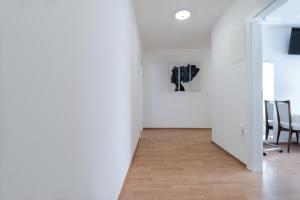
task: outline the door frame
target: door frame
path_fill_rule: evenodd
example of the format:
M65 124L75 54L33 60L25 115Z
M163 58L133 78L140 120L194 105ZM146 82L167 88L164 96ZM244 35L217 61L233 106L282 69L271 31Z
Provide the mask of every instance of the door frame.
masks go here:
M287 2L289 0L275 0L255 14L254 14L249 23L252 43L251 41L252 48L251 55L252 77L252 132L250 158L248 169L254 172L263 172L263 141L262 137L263 129L263 79L262 81L263 73L263 45L262 24L263 18Z

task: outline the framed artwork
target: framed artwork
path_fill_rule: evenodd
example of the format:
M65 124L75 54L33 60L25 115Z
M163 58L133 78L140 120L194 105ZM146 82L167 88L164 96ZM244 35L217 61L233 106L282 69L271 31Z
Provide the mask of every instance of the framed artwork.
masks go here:
M191 63L189 64L187 63L183 64L178 63L176 64L169 64L169 87L171 92L200 92L200 69L198 64Z

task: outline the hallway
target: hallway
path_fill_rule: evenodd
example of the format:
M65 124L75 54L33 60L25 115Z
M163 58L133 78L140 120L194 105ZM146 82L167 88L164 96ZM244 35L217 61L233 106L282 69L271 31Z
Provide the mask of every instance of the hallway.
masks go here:
M291 175L291 164L298 164L291 161L295 156L299 156L299 151L292 153L289 156L279 157L283 154L274 154L266 158L264 172L264 185L262 185L262 178L261 174L252 173L246 170L244 166L228 154L215 145L211 143L211 130L207 129L150 129L144 131L131 168L128 175L120 200L156 200L160 199L165 200L236 200L261 200L259 199L272 200L282 199L289 200L296 200L300 193L296 188L299 184L299 178L300 174L299 170L294 170ZM283 164L283 158L290 160L288 165ZM262 198L262 187L264 191L264 198ZM287 184L289 179L291 185ZM287 177L287 171L290 171Z
M0 200L262 200L300 200L300 145L292 145L291 154L285 153L270 152L262 164L262 124L262 77L263 61L273 65L274 80L283 79L281 86L274 84L274 100L291 100L293 106L290 117L300 115L300 98L297 79L300 62L300 36L300 27L299 0L111 0L107 1L87 0L60 1L56 0L37 1L31 0L0 0L0 22L1 26L0 41ZM293 120L283 120L282 126L294 127ZM299 52L290 50L298 40ZM288 141L288 134L284 133L281 143ZM278 34L272 34L272 22ZM269 41L262 43L262 36L266 36ZM299 100L292 98L291 91L297 95ZM262 47L269 47L268 55ZM283 63L278 58L288 58ZM263 35L264 25L268 30ZM251 173L256 170L265 173ZM276 121L273 117L273 128Z

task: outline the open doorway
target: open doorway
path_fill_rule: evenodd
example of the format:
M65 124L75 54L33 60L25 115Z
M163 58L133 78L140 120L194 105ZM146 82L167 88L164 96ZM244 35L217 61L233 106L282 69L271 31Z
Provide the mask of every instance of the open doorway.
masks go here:
M290 0L264 17L265 23L262 24L263 57L264 62L263 65L263 93L264 101L266 102L264 111L264 122L265 130L271 129L271 134L265 133L265 140L276 145L286 153L296 152L300 150L298 134L300 131L300 126L298 127L300 115L300 100L298 75L300 74L300 24L299 11L294 8L299 8L300 4L299 0ZM269 111L269 116L265 117ZM266 105L270 103L269 108ZM273 110L270 106L273 105Z
M300 17L297 9L300 5L300 1L296 0L284 0L280 1L276 1L259 15L257 19L258 23L253 25L253 60L254 72L257 82L254 82L254 118L254 125L254 129L260 135L256 135L254 141L257 149L262 150L267 156L263 158L262 154L258 151L255 160L264 166L263 172L267 174L270 170L279 173L294 165L300 161L300 149L298 132L300 132L300 98L298 76L300 73L300 50L300 41L299 37Z
M271 122L270 120L273 120L274 114L274 105L270 105L273 107L270 111L268 105L268 104L264 102L273 102L275 98L275 93L274 66L275 65L274 62L264 61L263 64L263 110L264 111L268 110L271 116L268 116L268 112L263 112L263 118L265 123L262 125L266 126L267 125L266 122L268 120ZM269 130L266 128L263 135L263 138L270 138L274 139L273 134L269 134ZM270 126L272 125L271 123Z
M294 28L300 27L299 9L300 5L300 0L277 0L271 5L259 14L252 25L252 29L253 83L253 140L253 162L259 171L263 171L262 180L262 186L266 192L264 195L275 195L279 199L299 199L298 187L300 171L294 168L300 163L300 146L298 143L296 134L289 128L298 129L300 99L298 77L300 73L300 55L291 52L292 37ZM266 109L266 102L270 101L270 109ZM264 145L264 143L270 143L271 145ZM266 149L273 149L267 152ZM282 181L283 176L286 181ZM276 145L278 140L278 146L271 146ZM280 137L277 136L280 131ZM269 118L266 116L268 112ZM269 136L267 134L269 128ZM266 152L266 156L262 155ZM280 119L277 118L280 114Z

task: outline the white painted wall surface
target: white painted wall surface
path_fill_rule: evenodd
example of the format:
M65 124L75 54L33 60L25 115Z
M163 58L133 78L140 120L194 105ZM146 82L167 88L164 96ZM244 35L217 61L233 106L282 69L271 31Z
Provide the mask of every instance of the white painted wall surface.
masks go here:
M139 119L139 78L138 73L140 48L135 18L130 0L96 1L92 0L62 1L26 1L4 0L0 2L0 22L1 26L0 43L0 200L112 200L117 199L139 137L140 130Z
M293 113L300 115L300 97L299 88L300 82L299 78L300 70L300 55L289 55L288 53L291 33L291 26L263 26L263 44L264 60L275 63L275 87L274 85L275 93L275 100L291 100L291 108ZM288 140L288 134L282 134L280 141L285 142ZM277 134L277 130L276 129L274 135L276 139Z
M144 51L142 60L144 67L144 127L149 128L211 128L211 100L210 96L211 86L211 55L210 50L148 50ZM179 93L171 92L169 88L169 63L184 63L186 62L194 62L200 64L200 73L199 71L201 92L183 93Z
M263 9L271 0L254 0L252 1L235 1L229 9L222 16L215 26L212 32L212 42L213 78L212 113L213 141L219 145L251 168L252 160L252 112L252 78L251 51L251 35L249 26L246 26L245 37L245 58L239 63L232 65L231 45L232 43L231 39L235 32L249 23L249 17ZM244 136L242 136L242 131L240 127L244 127Z

